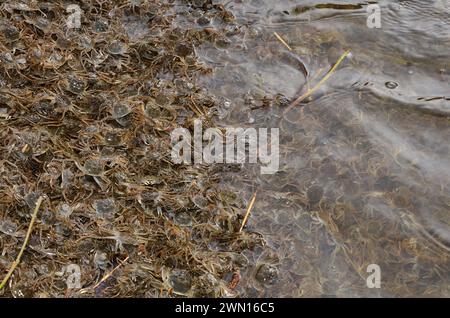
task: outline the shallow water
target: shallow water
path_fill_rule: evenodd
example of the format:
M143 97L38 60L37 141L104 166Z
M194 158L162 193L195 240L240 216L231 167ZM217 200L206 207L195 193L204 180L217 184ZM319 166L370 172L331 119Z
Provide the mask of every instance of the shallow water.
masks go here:
M366 2L342 1L333 5L319 1L280 0L254 0L250 1L212 1L222 4L234 14L239 31L220 42L197 47L196 52L202 62L214 70L211 74L202 78L202 84L231 103L231 107L219 109L219 124L244 127L280 127L280 171L273 175L261 175L258 166L244 165L242 173L226 175L222 183L249 200L254 192L258 191L257 199L246 229L263 234L267 245L247 253L251 265L241 272L241 280L237 288L242 296L312 296L316 297L351 296L450 296L450 137L450 71L449 66L450 28L448 1L378 1L381 8L381 29L367 28ZM284 115L285 103L295 99L320 80L346 49L352 53L325 84L309 99ZM367 288L368 264L378 264L381 270L381 288ZM261 264L273 266L271 276L265 283L261 282ZM206 27L221 30L222 24L212 20ZM277 33L290 45L292 52L273 35ZM192 25L194 21L180 16L179 24Z

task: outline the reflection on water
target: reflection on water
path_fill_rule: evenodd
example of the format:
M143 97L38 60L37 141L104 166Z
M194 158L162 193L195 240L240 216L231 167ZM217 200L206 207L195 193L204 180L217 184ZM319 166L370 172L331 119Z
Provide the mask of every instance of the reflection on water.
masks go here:
M235 15L237 31L228 35L224 41L195 48L203 61L215 71L202 79L209 90L230 100L232 108L218 110L223 124L280 128L280 170L276 175L260 176L258 167L246 166L242 173L229 175L223 182L248 199L257 188L258 197L246 230L263 234L267 245L247 253L252 265L242 271L238 290L242 296L450 296L450 122L449 61L450 33L449 8L442 5L442 1L380 1L382 24L381 29L369 29L366 25L366 3L354 1L339 1L339 5L323 4L319 1L288 1L253 0L249 1L212 1L222 4ZM300 106L283 115L285 105L318 81L346 49L352 50L352 55L320 90ZM381 269L381 289L369 289L366 284L368 264L378 264ZM292 52L273 35L278 32L290 45Z

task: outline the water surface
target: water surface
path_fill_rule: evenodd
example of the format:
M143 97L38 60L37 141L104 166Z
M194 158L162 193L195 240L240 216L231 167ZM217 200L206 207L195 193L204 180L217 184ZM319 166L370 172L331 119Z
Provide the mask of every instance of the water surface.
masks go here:
M223 184L249 199L257 189L258 196L246 230L262 233L267 245L246 253L252 264L241 273L242 279L237 288L242 296L298 297L369 296L450 296L450 120L449 64L450 30L449 7L447 1L378 1L381 11L381 29L367 28L367 2L353 1L332 2L288 0L253 0L249 1L212 1L222 4L234 14L239 31L230 34L222 41L197 47L196 52L204 63L213 69L213 73L201 79L208 89L231 103L219 110L219 124L244 127L280 127L280 171L273 175L261 175L258 166L245 165L242 172L224 177ZM345 50L351 50L351 54L327 82L313 96L291 111L284 113L287 104L319 81ZM378 264L381 269L381 288L368 288L366 282L368 264ZM264 263L273 271L266 283L261 283L258 273ZM219 30L223 27L220 22L212 21L207 27ZM277 39L273 32L278 33L288 44L292 51ZM180 22L189 25L193 21L180 18Z

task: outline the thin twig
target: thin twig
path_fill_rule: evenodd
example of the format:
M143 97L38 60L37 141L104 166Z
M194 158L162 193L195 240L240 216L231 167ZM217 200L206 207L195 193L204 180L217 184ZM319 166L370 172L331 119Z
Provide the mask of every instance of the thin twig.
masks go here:
M291 110L292 108L296 106L301 102L308 97L313 93L322 85L326 82L335 71L339 65L345 58L349 53L350 55L350 51L349 50L345 52L333 66L322 79L322 80L311 89L310 89L305 93L292 102L284 112L284 114Z
M16 259L12 264L7 274L3 280L0 285L0 290L5 286L9 279L20 262L23 253L30 238L32 230L34 224L41 204L43 200L43 196L40 196L37 201L35 207L28 229L26 236L20 251Z
M247 210L243 221L241 227L239 231L240 232L242 231L244 227L247 222L249 216L255 202L256 198L257 191L255 191L249 205Z
M274 34L281 43L285 46L291 51L292 51L292 49L282 37L276 32L274 32Z
M100 280L97 284L92 287L92 289L95 289L102 283L106 280L121 266L129 259L129 256L128 256L122 261L113 269Z
M313 77L309 80L308 79L306 83L307 87L307 91L308 93L311 89L310 85L321 73L324 69L323 67L321 68L319 68L319 69Z

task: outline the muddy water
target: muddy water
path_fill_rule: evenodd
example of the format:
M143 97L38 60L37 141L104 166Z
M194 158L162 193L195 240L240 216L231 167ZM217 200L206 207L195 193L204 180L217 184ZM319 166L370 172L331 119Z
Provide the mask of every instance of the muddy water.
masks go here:
M196 48L196 54L214 71L202 80L209 90L230 102L218 110L220 124L244 127L280 127L280 171L273 175L261 175L258 167L245 165L241 173L225 176L223 182L248 200L257 189L257 199L246 230L262 233L267 245L246 253L251 265L241 271L242 278L237 288L242 296L296 297L389 296L450 296L450 100L450 17L448 1L379 1L381 12L381 29L367 28L366 2L342 1L338 4L293 0L251 0L245 1L217 1L233 12L237 29L221 41ZM301 105L284 114L286 105L320 80L346 49L352 53L327 82ZM367 281L369 264L377 264L381 271L381 288L368 288ZM275 37L275 31L288 43L290 50ZM222 28L212 20L208 27Z

